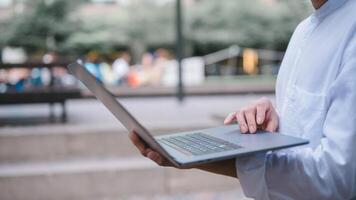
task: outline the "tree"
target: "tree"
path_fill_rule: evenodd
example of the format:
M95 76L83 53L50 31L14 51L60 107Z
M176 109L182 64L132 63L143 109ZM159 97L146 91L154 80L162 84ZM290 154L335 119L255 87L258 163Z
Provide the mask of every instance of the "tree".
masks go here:
M68 50L73 49L80 51L92 49L96 49L101 52L107 53L121 47L130 50L134 55L136 61L148 47L173 45L175 41L174 28L174 4L167 4L158 6L150 1L134 0L130 0L130 4L125 6L111 5L116 7L116 11L108 13L93 13L84 17L80 15L74 16L75 20L79 22L80 26L70 37L67 41L66 46Z
M13 46L20 46L25 48L29 52L34 52L39 50L52 51L60 51L62 44L75 29L75 24L68 19L68 15L71 7L73 7L74 2L63 0L35 0L27 3L27 9L25 13L19 16L17 16L11 22L4 26L8 30L3 43Z
M204 0L199 3L187 11L189 27L188 38L192 41L198 44L237 44L248 47L276 49L284 50L295 27L307 14L309 10L305 3L297 2L292 0L270 1L256 1L247 0L231 1L227 0L213 1Z

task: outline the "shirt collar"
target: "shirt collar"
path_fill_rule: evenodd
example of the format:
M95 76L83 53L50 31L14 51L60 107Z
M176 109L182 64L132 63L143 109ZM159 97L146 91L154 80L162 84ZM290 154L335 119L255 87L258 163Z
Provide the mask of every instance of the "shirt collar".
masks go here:
M315 19L319 21L324 19L327 16L333 12L345 3L348 0L329 0L323 4L319 9L315 10L313 15Z

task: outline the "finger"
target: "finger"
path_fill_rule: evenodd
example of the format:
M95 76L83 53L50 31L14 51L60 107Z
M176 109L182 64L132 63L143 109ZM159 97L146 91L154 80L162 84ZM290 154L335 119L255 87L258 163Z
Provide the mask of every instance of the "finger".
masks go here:
M156 152L151 149L150 148L148 154L151 154L148 157L158 164L158 165L163 166L175 166L160 154Z
M154 161L155 162L159 165L162 165L163 164L163 160L161 156L157 153L153 151L149 151L147 155L147 157Z
M264 122L266 117L267 107L266 105L262 103L263 104L258 104L256 107L256 121L258 125L262 125Z
M240 111L236 113L236 118L238 122L240 129L241 133L245 133L249 130L248 129L245 117L244 111Z
M146 149L145 145L139 137L135 132L130 132L129 137L133 144L135 145L142 155L146 156L147 155L146 153Z
M233 112L231 113L225 118L224 123L226 125L230 124L236 120L236 112Z
M254 108L253 108L249 109L249 110L245 112L245 115L249 130L250 133L255 133L257 129L256 120L256 109Z
M269 132L276 132L278 128L278 118L276 117L272 117L268 123L267 124L265 130Z

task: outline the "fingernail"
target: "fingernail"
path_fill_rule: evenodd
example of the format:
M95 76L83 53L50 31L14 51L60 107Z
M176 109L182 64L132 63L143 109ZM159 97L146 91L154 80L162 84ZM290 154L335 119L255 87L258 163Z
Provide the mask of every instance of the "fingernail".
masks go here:
M251 133L256 133L257 129L257 127L255 126L250 126L250 129Z
M247 132L247 127L244 125L242 125L241 130L243 133Z
M262 122L262 118L261 117L257 117L257 121L260 125Z

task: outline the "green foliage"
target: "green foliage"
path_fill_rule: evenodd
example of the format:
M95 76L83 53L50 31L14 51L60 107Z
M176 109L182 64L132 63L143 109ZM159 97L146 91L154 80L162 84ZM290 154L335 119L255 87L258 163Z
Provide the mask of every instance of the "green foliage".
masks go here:
M84 15L80 12L82 3L88 0L77 0L73 1L63 0L33 0L28 3L27 12L4 24L0 25L1 30L0 45L24 46L30 52L42 50L52 50L69 53L78 53L93 50L104 53L109 53L116 49L130 49L138 54L148 48L162 46L174 48L175 36L175 2L158 5L146 0L130 0L130 4L113 11L106 13L95 12ZM291 35L296 25L311 11L305 2L290 0L221 0L217 1L207 0L197 0L195 4L184 8L184 33L190 47L203 49L201 53L208 53L216 49L235 44L242 46L275 49L285 49Z
M227 0L213 1L203 0L199 5L187 11L188 18L190 23L188 37L193 41L199 44L232 44L232 43L250 47L277 49L285 49L291 35L297 24L308 14L309 10L305 3L301 3L300 1L286 0L277 1L276 3L268 3L268 1L257 1L245 0L233 1Z
M142 46L140 48L144 48L148 46L156 46L168 44L174 44L175 35L174 34L174 7L170 4L162 7L158 7L149 1L138 1L133 0L131 4L113 13L111 12L106 15L102 15L101 13L94 13L91 15L84 18L81 16L74 16L80 25L80 28L70 36L66 43L66 47L69 49L86 50L91 49L95 49L102 52L107 52L118 47L123 47L134 48L137 46Z
M40 50L56 50L61 49L61 45L75 29L75 24L71 22L67 19L70 9L73 4L69 1L63 0L34 0L26 5L28 11L23 14L12 19L10 23L5 26L7 30L7 35L3 37L7 45L16 46L21 46L32 52Z

